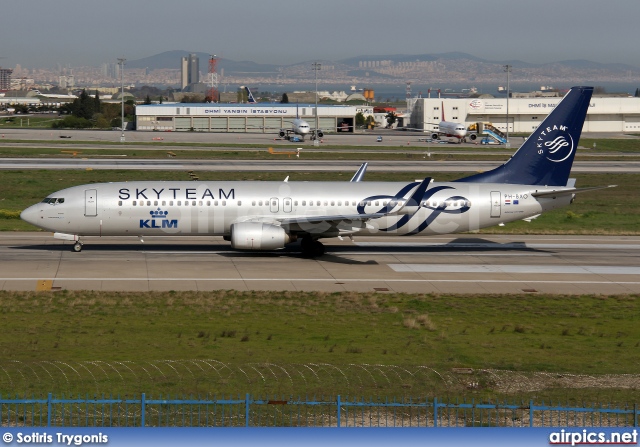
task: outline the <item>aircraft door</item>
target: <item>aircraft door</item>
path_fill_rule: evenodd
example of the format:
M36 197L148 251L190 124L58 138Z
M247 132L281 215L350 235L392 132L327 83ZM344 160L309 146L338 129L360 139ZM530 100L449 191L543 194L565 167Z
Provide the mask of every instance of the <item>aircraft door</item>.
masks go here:
M85 190L85 217L93 217L97 216L97 190L93 189Z
M493 191L489 194L491 194L491 208L490 217L494 218L498 218L501 217L501 193L497 191Z
M283 199L283 211L286 213L290 213L292 210L292 199L287 197Z
M279 199L274 197L273 196L270 200L270 211L273 213L277 213L279 210Z

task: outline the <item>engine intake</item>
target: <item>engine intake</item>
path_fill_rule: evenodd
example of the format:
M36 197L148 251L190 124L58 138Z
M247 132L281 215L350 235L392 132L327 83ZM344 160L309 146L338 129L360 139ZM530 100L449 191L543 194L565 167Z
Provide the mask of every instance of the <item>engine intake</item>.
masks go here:
M285 232L283 228L279 226L257 222L239 222L231 225L231 235L230 239L232 248L242 250L270 250L283 248L285 244L293 241L291 236Z
M318 138L323 138L324 134L324 133L320 128L319 130L318 128L317 133Z

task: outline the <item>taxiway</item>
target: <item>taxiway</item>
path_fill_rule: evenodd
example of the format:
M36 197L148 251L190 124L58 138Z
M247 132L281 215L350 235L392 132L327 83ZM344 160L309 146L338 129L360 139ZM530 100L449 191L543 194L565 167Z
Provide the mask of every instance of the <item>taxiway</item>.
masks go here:
M72 252L70 243L53 239L51 233L1 233L0 238L0 290L83 290L139 291L232 289L239 290L351 291L423 293L499 293L610 294L640 293L640 237L610 236L506 236L462 235L455 237L356 237L355 241L332 239L326 240L327 254L319 259L305 259L292 247L274 252L256 253L234 251L219 237L180 237L148 238L142 243L136 238L85 238L85 249L79 253Z

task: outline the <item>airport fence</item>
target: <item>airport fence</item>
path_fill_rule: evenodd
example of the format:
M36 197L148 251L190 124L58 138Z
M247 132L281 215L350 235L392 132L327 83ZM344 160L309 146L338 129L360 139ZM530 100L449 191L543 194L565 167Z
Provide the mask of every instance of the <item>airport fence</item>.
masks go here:
M41 398L0 398L0 423L5 427L270 427L488 427L637 427L640 419L637 405L618 407L607 405L596 405L589 407L576 407L530 402L510 403L491 403L441 400L436 398L373 399L333 397L316 399L272 398L254 398L248 394L237 398L198 397L178 398L148 398L144 393L139 397L79 397L75 398L55 397L51 394Z

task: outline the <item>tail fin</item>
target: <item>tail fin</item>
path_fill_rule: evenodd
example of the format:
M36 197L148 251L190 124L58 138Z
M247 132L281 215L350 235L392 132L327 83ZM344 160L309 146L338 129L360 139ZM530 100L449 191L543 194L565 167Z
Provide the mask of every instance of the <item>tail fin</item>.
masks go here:
M250 103L256 103L256 101L251 92L249 88L245 86L245 89L247 93L247 102Z
M593 87L573 87L553 110L507 162L501 166L490 171L457 180L459 182L500 183L533 185L566 186L590 101L593 91Z

